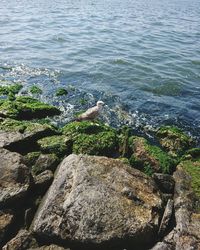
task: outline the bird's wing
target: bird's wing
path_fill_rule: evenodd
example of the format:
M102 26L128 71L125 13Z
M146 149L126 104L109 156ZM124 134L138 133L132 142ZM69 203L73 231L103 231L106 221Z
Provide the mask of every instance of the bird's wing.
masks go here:
M99 108L95 106L95 107L90 108L85 112L79 116L79 118L86 119L94 119L99 113Z

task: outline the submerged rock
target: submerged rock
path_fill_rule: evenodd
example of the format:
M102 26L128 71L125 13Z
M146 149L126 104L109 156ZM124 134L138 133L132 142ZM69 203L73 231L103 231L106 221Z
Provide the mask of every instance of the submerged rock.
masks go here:
M52 135L57 133L57 131L51 126L47 124L43 124L35 123L27 121L19 121L12 119L7 118L9 119L4 119L0 124L0 147L3 147L11 149L13 151L21 152L25 151L29 152L34 150L34 143L40 138L44 136Z
M156 172L161 172L166 174L168 173L172 173L176 164L176 162L166 153L159 148L159 147L151 145L147 142L147 140L142 137L133 136L129 138L129 143L132 153L132 155L130 159L130 163L133 167L137 168L142 171L149 175L151 175Z
M5 149L1 148L0 149L0 157L1 161L0 168L0 206L9 204L12 202L20 202L25 196L29 187L30 183L30 171L26 165L24 165L23 161L23 157L17 153L11 152Z
M5 100L0 102L0 117L5 117L17 119L27 119L25 120L36 118L43 118L49 116L59 115L61 113L59 109L55 107L45 103L43 103L33 98L25 96L19 96L15 100L9 101L11 100Z
M162 126L157 132L157 136L162 147L166 149L172 156L178 156L184 153L184 151L191 147L192 143L192 139L180 129L176 127L170 126Z
M123 247L129 249L143 249L154 242L159 223L161 204L162 203L160 195L152 179L148 177L139 171L124 164L120 161L103 157L80 155L71 155L64 159L58 168L53 182L48 192L40 206L32 224L32 228L37 235L42 239L43 237L51 242L53 238L59 240L65 244L69 243L74 244L80 249L83 247L89 247L105 249L109 248L116 249Z

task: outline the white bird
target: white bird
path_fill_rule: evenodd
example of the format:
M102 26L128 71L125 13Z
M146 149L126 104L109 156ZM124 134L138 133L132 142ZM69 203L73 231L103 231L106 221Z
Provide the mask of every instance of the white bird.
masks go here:
M93 119L97 118L101 111L103 107L104 103L103 101L97 101L96 106L93 107L88 109L87 111L79 115L75 120L77 121L90 120L95 120Z

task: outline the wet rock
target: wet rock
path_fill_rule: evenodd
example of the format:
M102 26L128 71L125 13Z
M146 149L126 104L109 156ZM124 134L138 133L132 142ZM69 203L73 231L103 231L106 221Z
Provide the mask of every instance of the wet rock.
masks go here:
M5 149L1 148L0 149L0 157L1 161L0 168L0 206L2 205L6 205L11 202L18 202L23 199L27 193L30 183L30 172L26 165L24 165L22 156L17 153L11 152Z
M1 248L1 243L6 240L5 239L7 233L12 227L12 226L14 219L14 214L10 211L9 210L5 211L1 210L0 213L0 246Z
M40 150L44 153L48 153L57 155L58 157L62 157L65 155L69 155L72 151L72 140L68 137L64 135L61 135L57 136L52 136L46 137L41 139L37 142L40 148Z
M55 238L65 243L77 244L80 248L93 246L94 249L99 246L103 249L110 247L114 249L118 249L118 247L140 249L146 245L150 245L155 240L155 236L158 226L162 201L159 193L152 179L135 169L131 168L120 161L103 157L80 155L70 155L60 164L57 170L52 184L48 192L40 206L32 224L32 228L39 237L49 239L50 243Z
M15 100L9 101L11 100L5 100L1 102L0 103L0 116L3 117L18 119L23 119L27 120L31 119L42 118L49 116L59 115L61 113L59 109L55 107L45 103L43 103L33 98L25 96L18 96Z
M12 239L4 246L3 246L2 250L25 250L33 248L37 248L38 246L36 240L30 232L26 230L22 230Z
M141 137L133 136L129 138L129 146L131 150L132 154L130 158L130 163L133 167L137 168L142 171L149 175L151 175L156 172L168 173L172 172L176 163L175 162L172 158L158 147L156 146L150 145L147 140Z
M154 173L153 177L160 190L164 193L173 193L174 187L174 180L172 176L167 174Z
M30 122L28 121L19 121L11 119L4 119L0 124L0 147L4 147L9 149L13 151L22 152L29 152L34 150L36 140L37 140L42 137L55 134L57 133L57 131L49 125Z
M54 172L60 161L60 159L54 154L40 154L40 155L32 167L32 172L36 175L40 174L41 173L46 170L52 170Z
M83 122L73 122L63 127L62 132L63 130L63 134L67 135L72 140L73 144L73 153L79 154L100 155L108 156L112 157L118 155L118 146L119 148L118 142L118 138L116 130L104 124L97 122L85 121L81 121Z
M162 126L157 132L157 136L162 147L166 149L172 156L178 156L184 153L184 151L191 147L192 143L192 139L180 129L176 127L170 126Z

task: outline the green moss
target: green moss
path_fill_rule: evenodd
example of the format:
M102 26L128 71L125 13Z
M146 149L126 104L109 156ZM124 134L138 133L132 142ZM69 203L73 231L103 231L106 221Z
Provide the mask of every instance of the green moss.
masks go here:
M12 84L14 85L4 86L0 86L0 95L9 95L9 94L14 96L16 94L21 90L23 86L20 84Z
M145 139L141 137L133 136L129 138L129 146L132 150L132 154L129 160L130 164L134 167L146 173L148 173L148 175L152 174L153 172L172 173L176 164L177 164L176 160L174 159L161 149L159 147L152 145Z
M68 94L68 90L64 88L59 88L58 90L57 88L56 95L56 96L60 96L67 95Z
M30 167L34 165L39 156L40 156L41 152L32 152L28 153L28 154L24 156L24 161L26 165Z
M98 155L113 156L116 154L117 150L118 141L115 133L111 131L107 131L109 132L101 132L97 134L80 134L74 142L73 147L73 152L77 154L83 153L81 154Z
M41 130L45 130L51 131L56 133L56 130L52 127L50 125L44 124L35 123L27 121L20 121L8 118L4 120L0 123L0 130L7 132L15 132L24 133L28 133L36 131L36 132Z
M198 198L199 200L200 198L200 161L195 161L187 160L189 161L184 161L180 164L187 173L192 177L191 183L192 189L193 187L194 192Z
M117 135L116 130L99 122L84 121L80 122L73 122L65 126L62 130L63 134L64 134L71 138L73 142L73 152L78 154L81 153L93 155L100 155L113 156L117 154L118 150L118 139Z
M171 154L175 156L179 156L183 154L185 150L187 150L192 144L192 139L180 129L174 126L162 126L157 132L157 136L161 145Z
M0 116L13 118L18 119L28 119L39 118L43 118L47 116L51 116L60 114L60 110L55 107L45 103L43 103L34 98L23 96L18 96L15 101L12 101L6 100L1 103L0 104Z
M39 140L38 141L38 145L39 145L42 152L47 153L53 153L57 155L58 156L63 156L71 153L72 151L72 142L68 137L61 135L59 136L52 136L43 138Z
M37 86L33 86L30 88L30 92L33 94L42 94L42 90Z

